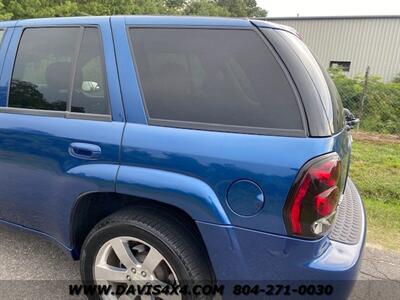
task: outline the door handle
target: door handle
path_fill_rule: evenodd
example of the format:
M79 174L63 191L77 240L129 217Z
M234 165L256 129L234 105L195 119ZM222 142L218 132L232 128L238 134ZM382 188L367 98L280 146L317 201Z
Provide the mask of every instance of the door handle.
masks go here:
M74 157L82 159L86 159L93 160L98 158L101 154L101 148L98 146L93 144L83 143L71 143L69 147L69 154Z

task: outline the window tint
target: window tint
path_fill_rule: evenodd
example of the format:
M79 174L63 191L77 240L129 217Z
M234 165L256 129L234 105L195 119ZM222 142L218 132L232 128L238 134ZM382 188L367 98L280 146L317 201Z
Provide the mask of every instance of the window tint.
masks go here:
M302 129L302 122L296 98L293 91L280 66L257 33L251 30L185 29L165 29L141 28L130 30L131 38L147 110L151 121L155 119L248 127L256 127L278 129Z
M71 111L76 112L98 114L108 114L108 102L106 98L102 51L101 43L99 33L97 28L85 28L85 30L77 64L72 101Z
M71 112L77 112L99 114L107 114L109 110L105 91L104 70L99 33L97 28L85 28L82 35L82 28L77 27L59 28L30 28L25 30L21 39L15 63L10 90L8 106L12 107L45 110L69 111L69 104L72 98ZM71 90L73 77L75 79L72 91Z
M317 59L301 39L289 32L281 31L281 34L294 50L299 57L306 68L317 90L323 104L328 119L334 132L338 132L344 128L344 119L342 103L340 96L334 84L327 71L320 64Z
M67 101L69 97L72 67L75 54L75 50L79 34L79 28L35 28L25 30L21 39L14 68L11 85L9 99L9 106L23 108L51 110L65 111L67 106Z

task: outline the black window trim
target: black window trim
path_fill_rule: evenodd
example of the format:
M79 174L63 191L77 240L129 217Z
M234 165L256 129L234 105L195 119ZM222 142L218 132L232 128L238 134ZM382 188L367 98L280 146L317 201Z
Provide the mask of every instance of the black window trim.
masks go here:
M129 41L130 50L140 91L141 97L148 124L149 125L180 128L185 129L202 130L222 132L238 133L281 136L296 137L307 137L308 133L308 127L304 109L300 96L296 86L285 65L271 44L259 30L255 27L215 26L186 26L168 25L164 26L146 25L126 25L126 31ZM174 120L151 118L148 111L142 86L141 79L138 68L133 49L133 42L130 33L129 34L130 29L142 29L140 28L155 29L198 29L221 30L243 30L252 31L256 33L267 47L281 68L295 96L300 116L303 129L288 129L270 128L245 126L220 124Z
M100 26L95 24L86 24L82 25L76 24L66 24L68 25L31 26L23 27L21 33L14 59L12 71L10 75L7 93L6 106L0 108L0 113L8 113L28 115L38 116L61 117L68 119L96 120L101 121L112 121L112 113L108 88L107 76L105 60L104 46ZM36 109L12 107L8 106L12 79L14 72L16 61L22 38L25 30L35 28L33 29L47 28L78 28L81 30L78 34L78 43L75 45L71 78L71 84L67 104L66 111ZM85 113L71 112L73 88L76 74L76 69L84 33L85 28L98 28L97 34L98 34L101 46L101 57L104 67L103 72L105 97L109 114L97 114Z

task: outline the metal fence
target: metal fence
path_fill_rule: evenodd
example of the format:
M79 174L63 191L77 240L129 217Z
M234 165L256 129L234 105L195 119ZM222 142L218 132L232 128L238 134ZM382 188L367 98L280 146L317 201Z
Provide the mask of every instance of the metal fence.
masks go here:
M371 75L368 67L365 72L364 76L358 76L354 78L347 78L341 69L329 69L330 73L335 83L343 102L344 107L349 109L353 114L361 120L358 129L364 131L400 135L400 82L396 82L384 83L379 77Z

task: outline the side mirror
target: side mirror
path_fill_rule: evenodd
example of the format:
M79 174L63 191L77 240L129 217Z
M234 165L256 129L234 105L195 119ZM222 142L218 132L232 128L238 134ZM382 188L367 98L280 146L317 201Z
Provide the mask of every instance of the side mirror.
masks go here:
M344 108L344 112L346 127L347 125L348 130L353 129L360 121L360 119L355 117L351 112L349 109Z
M87 93L94 92L100 90L100 87L98 83L94 81L83 81L82 84L82 91L87 92Z

